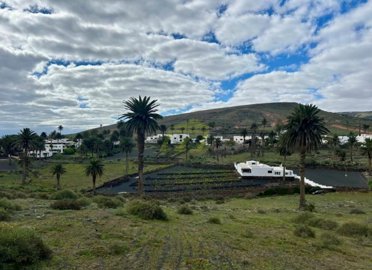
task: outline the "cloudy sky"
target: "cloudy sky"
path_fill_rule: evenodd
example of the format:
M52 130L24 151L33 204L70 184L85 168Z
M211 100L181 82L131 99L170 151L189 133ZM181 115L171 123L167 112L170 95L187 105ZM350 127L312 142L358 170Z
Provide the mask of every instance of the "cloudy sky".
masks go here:
M29 127L37 131L51 131L61 124L69 132L114 123L123 111L122 101L133 96L148 95L159 100L161 113L166 115L195 110L255 103L290 101L317 104L320 108L331 111L372 110L372 1L342 0L185 0L107 0L103 1L69 0L64 1L0 0L0 134L13 133L24 127Z

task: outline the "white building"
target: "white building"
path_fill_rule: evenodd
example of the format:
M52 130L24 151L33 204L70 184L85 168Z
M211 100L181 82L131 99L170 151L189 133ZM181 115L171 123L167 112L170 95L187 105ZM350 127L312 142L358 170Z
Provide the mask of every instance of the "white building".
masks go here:
M158 141L162 136L162 134L158 134L156 135L149 136L145 139L145 143L154 144L156 144Z
M79 140L76 142L66 139L60 139L56 140L45 140L45 150L39 151L31 151L29 155L34 156L38 158L45 158L53 156L53 154L59 153L63 153L66 148L73 146L77 147L76 148L80 146L83 140Z
M182 143L185 138L190 138L190 135L188 134L171 134L173 135L168 135L170 138L171 144L178 144Z
M361 135L356 137L357 141L360 143L365 143L365 141L368 137L368 139L372 139L372 135L368 134L361 134Z
M242 136L233 136L233 141L238 144L243 144L244 142L244 137ZM245 136L245 141L251 140L252 138L252 136Z

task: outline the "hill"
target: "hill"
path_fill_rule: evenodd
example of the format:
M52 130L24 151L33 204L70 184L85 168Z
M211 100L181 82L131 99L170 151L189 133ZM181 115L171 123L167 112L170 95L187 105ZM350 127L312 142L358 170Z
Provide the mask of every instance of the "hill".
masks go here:
M237 134L244 128L249 129L252 123L257 123L260 130L270 131L280 124L285 124L286 118L298 104L296 103L287 103L274 103L256 104L213 109L193 112L163 117L164 118L158 122L172 128L175 133L183 131L187 133L198 133L203 134L202 130L209 129L208 126L212 126L212 132L218 134L226 135L233 134ZM332 133L343 134L347 134L351 131L357 133L361 120L354 116L342 113L334 113L321 110L320 116L324 118L327 125ZM367 124L372 126L372 119L367 118L362 120L362 124ZM102 128L112 130L116 128L115 124ZM263 127L262 121L265 117L267 124ZM192 123L196 124L194 127Z
M372 111L367 111L363 112L344 112L340 113L345 115L359 118L372 120Z

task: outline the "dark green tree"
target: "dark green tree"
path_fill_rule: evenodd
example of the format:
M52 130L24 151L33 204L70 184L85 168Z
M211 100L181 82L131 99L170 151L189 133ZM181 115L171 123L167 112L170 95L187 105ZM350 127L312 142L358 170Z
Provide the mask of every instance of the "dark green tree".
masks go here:
M88 176L92 176L93 195L94 194L96 193L96 182L97 176L101 177L103 175L104 171L104 164L98 159L92 159L88 165L85 170L86 175Z

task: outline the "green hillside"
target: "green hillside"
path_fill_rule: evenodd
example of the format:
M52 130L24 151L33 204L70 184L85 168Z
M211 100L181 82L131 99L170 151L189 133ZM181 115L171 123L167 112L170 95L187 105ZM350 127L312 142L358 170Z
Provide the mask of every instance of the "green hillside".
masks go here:
M197 134L204 134L202 130L209 129L208 124L213 123L212 133L226 135L239 133L241 129L245 128L249 129L252 123L257 123L259 126L259 130L269 131L275 128L279 124L285 124L286 118L293 110L297 105L297 103L267 103L265 104L258 104L230 107L200 111L169 116L164 117L159 124L165 124L168 128L168 132L179 132L183 131L188 133ZM327 112L322 110L320 115L324 118L328 126L332 133L343 134L349 134L351 131L357 133L360 124L369 124L372 128L372 119L366 118L362 120L351 115ZM105 129L114 129L116 125L113 125L102 128ZM262 121L265 117L267 124L263 127ZM181 127L185 127L181 131Z
M372 120L372 111L367 111L365 112L342 112L342 114L354 117L366 119Z

